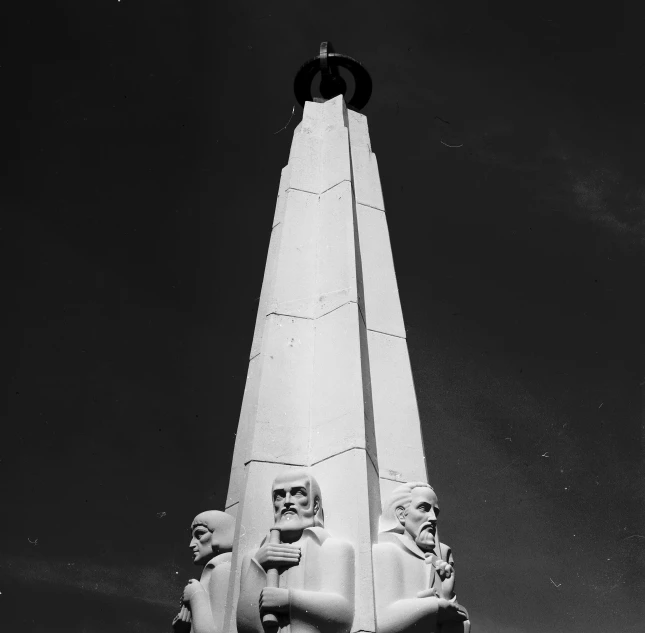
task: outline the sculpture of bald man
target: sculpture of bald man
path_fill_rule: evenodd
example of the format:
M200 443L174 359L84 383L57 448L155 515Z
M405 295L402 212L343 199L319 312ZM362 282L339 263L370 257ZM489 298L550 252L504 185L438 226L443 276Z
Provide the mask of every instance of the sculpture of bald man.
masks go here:
M280 627L290 625L290 633L346 633L350 631L354 615L354 548L350 543L331 537L325 529L321 493L317 481L306 470L284 472L274 480L272 488L275 527L280 528L281 544L270 544L266 537L260 548L246 555L242 563L240 594L237 607L237 633L263 633L262 618L265 613L274 614ZM278 569L279 575L278 587L267 586L267 571L271 569Z
M420 626L425 633L470 633L470 624L467 611L457 602L454 590L455 581L454 562L450 547L439 542L437 526L439 511L438 499L432 487L425 483L413 482L398 486L384 503L379 540L373 547L373 557L377 622L377 633L408 633Z
M173 627L176 633L184 633L192 629L192 633L222 633L231 563L234 534L235 520L231 515L218 511L207 511L197 515L192 522L190 548L193 553L193 564L203 567L200 580L191 579L185 587L182 598L182 608L173 621Z

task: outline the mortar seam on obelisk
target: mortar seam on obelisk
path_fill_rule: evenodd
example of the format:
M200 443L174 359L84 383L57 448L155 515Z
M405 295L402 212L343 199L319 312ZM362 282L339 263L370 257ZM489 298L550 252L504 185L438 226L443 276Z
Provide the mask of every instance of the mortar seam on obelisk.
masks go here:
M402 336L378 330L368 328L366 329L370 332L378 333L386 336L390 336L402 339L407 341L407 340L406 336Z
M319 194L321 196L336 187L346 182L352 183L351 177L350 179L344 179L338 182L327 189L323 191Z
M298 191L306 193L313 195L318 196L321 194L319 193L293 187L289 187L285 190L285 194L289 192L290 191Z
M399 483L405 483L407 482L403 479L400 479L389 477L384 476L379 474L379 478L382 479Z
M311 467L333 458L339 455L343 454L352 450L360 450L365 451L369 458L369 459L378 474L378 469L374 463L374 460L371 455L369 450L365 447L357 446L352 446L335 453L310 464Z
M366 324L365 318L360 307L359 301L351 299L344 303L324 313L314 317L301 316L292 314L288 314L280 312L272 311L266 314L265 318L272 315L305 320L315 321L330 314L343 307L349 304L356 304L360 313L364 323ZM259 355L262 352L258 352Z
M276 464L289 466L304 467L304 468L308 467L307 463L300 463L280 461L265 460L261 459L253 458L248 461L244 462L244 465L247 466L251 463L259 463Z
M366 203L359 201L357 197L356 200L357 204L376 210L383 212L381 213L386 213L385 209L382 209Z

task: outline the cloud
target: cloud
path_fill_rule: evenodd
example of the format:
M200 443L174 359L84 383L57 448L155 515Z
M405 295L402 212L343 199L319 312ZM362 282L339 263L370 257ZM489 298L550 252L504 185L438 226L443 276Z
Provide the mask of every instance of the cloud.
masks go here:
M9 575L28 583L49 583L66 588L92 592L103 595L140 600L150 604L166 608L175 608L178 603L177 587L174 581L175 571L167 565L158 567L110 567L82 560L68 561L39 559L31 557L8 557L3 563L3 569Z
M551 145L549 154L556 157L559 161L561 169L568 181L568 189L572 192L576 205L575 216L585 219L602 228L641 244L645 244L645 189L633 186L619 169L612 165L612 159L589 157L576 148L568 147L553 130L550 139Z

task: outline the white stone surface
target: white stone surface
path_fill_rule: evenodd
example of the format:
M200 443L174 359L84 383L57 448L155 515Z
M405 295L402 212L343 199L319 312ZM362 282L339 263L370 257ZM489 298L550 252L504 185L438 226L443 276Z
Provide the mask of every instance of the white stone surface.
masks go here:
M244 478L245 466L249 459L250 444L256 419L257 405L260 384L262 364L260 358L257 356L250 361L242 404L233 456L230 483L226 503L226 511L230 514L236 514Z
M331 534L348 540L355 545L356 557L356 615L351 631L375 631L375 618L371 548L377 537L380 508L380 499L378 477L373 464L364 451L355 449L345 452L314 466L311 470L321 486L325 516L325 525Z
M256 415L248 459L303 465L308 464L310 425L310 406L314 345L314 325L312 320L271 314L267 318L260 357L262 365L258 395Z
M390 334L404 338L406 336L393 262L386 217L383 211L357 204L357 213L362 264L365 311L366 324L368 329Z
M262 287L258 306L258 310L250 354L251 360L260 352L266 317L270 310L270 304L274 291L276 267L278 260L277 254L280 248L283 226L281 222L272 228L270 239L269 246Z
M351 110L347 110L349 129L351 144L354 146L364 146L371 151L371 143L369 133L367 117L364 115Z
M412 479L427 481L418 416L376 159L372 153L366 117L345 109L342 96L324 103L306 103L302 122L296 127L288 164L282 172L240 420L226 509L237 516L235 548L228 596L236 598L239 585L239 564L245 552L257 546L272 524L270 489L274 476L288 468L309 466L321 485L327 528L335 536L350 539L357 553L357 608L353 631L375 631L371 547L376 540L381 491L389 492L398 482ZM226 633L235 632L235 618L228 612Z
M280 247L276 255L275 279L273 285L273 292L268 304L269 313L274 313L308 318L312 318L312 304L315 292L317 245L317 224L319 195L291 189L287 192Z
M427 481L427 476L419 416L409 358L405 339L368 330L368 340L374 412L374 423L377 445L380 476L400 482L413 481Z
M356 269L354 237L353 201L351 181L344 181L320 195L316 255L316 290L312 307L312 317L317 318L326 314L351 301L357 302Z
M346 450L357 447L367 449L365 426L365 415L363 379L361 368L362 359L360 346L359 319L357 303L349 303L315 321L315 351L310 416L311 424L310 463L314 463Z
M283 220L286 197L286 193L288 189L291 176L291 168L288 163L282 170L281 175L278 196L274 215L273 228Z
M351 150L353 174L353 179L355 190L356 202L368 206L384 211L385 210L376 155L370 151L368 147L363 145L352 145Z

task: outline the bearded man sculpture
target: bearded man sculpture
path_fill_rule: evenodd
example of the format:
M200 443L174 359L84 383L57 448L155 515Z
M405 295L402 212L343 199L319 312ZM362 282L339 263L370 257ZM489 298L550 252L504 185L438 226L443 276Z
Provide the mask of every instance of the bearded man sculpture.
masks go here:
M438 499L432 487L425 483L413 482L398 486L384 503L378 544L373 545L374 584L377 620L377 633L408 633L418 628L426 633L470 633L470 624L467 611L457 602L454 590L455 582L454 561L450 547L439 542L437 525L439 512Z
M260 548L246 555L242 563L240 592L237 608L237 633L263 633L262 617L266 614L274 614L278 627L290 626L290 633L346 633L350 631L354 615L354 548L350 543L331 537L324 527L324 518L320 488L314 477L304 470L286 472L275 479L272 489L275 527L280 530L280 544L271 544L266 537ZM277 587L267 586L267 571L277 568L279 575Z
M173 621L174 633L182 633L192 630L192 633L222 633L232 555L235 521L231 515L218 511L207 511L197 515L192 522L190 547L193 552L193 564L204 567L200 580L191 579L185 587L182 597L182 608Z

